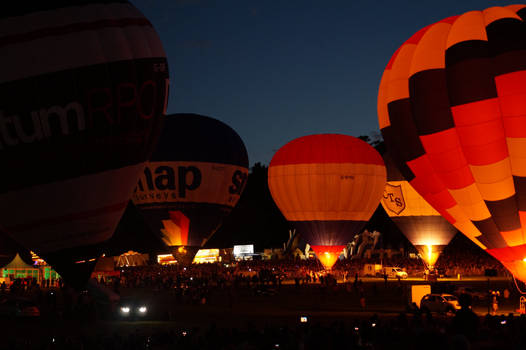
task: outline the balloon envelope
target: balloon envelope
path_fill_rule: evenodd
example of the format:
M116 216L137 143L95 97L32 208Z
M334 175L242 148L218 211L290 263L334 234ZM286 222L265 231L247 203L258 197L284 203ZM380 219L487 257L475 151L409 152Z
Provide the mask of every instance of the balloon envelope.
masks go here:
M345 246L365 225L378 205L385 185L386 175L384 163L378 152L364 141L351 136L336 134L321 134L301 137L288 143L277 151L270 163L268 174L268 181L271 194L279 209L310 245L326 268L330 268L334 263Z
M220 121L212 118L195 114L177 114L167 116L158 145L140 178L132 200L145 216L154 233L162 233L165 243L169 246L182 246L201 247L219 227L223 219L234 208L244 189L248 175L248 156L243 141L233 129Z
M132 193L139 174L155 143L167 97L168 75L166 60L161 43L150 22L130 3L115 1L52 1L18 4L5 9L0 17L2 32L0 63L0 159L3 169L0 179L0 223L13 238L52 264L66 281L80 288L87 279L100 252L100 244L111 237Z
M378 113L381 130L388 149L397 159L397 165L406 180L443 216L474 242L503 263L517 277L526 282L526 235L526 147L526 45L525 4L468 12L462 15L448 18L424 28L415 34L397 50L386 67L380 85L378 100Z
M445 219L430 205L425 200L402 176L394 164L388 153L383 155L387 171L387 181L383 196L381 203L386 213L418 251L421 257L429 267L434 266L440 254L449 243L458 230Z

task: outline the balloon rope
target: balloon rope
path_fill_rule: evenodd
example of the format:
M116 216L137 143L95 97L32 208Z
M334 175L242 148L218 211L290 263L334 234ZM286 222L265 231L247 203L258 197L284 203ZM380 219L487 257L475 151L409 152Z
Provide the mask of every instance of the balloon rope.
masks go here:
M513 280L518 291L522 294L526 294L526 292L521 290L517 283L517 282L514 275L513 276L512 274Z

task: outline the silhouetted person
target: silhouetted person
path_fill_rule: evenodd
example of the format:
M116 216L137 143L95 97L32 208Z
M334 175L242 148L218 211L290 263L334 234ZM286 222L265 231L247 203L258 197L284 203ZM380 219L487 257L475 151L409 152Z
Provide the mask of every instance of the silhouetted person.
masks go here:
M452 324L452 331L465 336L469 339L472 340L477 336L480 322L478 316L472 311L471 307L472 299L470 295L466 294L461 294L459 297L459 303L461 307L457 312L453 319Z

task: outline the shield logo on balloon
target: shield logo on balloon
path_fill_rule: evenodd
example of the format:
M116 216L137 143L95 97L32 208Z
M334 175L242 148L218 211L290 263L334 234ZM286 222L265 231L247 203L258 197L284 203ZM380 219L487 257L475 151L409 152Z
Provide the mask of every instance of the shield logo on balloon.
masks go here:
M398 215L406 208L406 204L404 198L401 185L392 185L387 182L384 192L382 200L383 203L387 209Z

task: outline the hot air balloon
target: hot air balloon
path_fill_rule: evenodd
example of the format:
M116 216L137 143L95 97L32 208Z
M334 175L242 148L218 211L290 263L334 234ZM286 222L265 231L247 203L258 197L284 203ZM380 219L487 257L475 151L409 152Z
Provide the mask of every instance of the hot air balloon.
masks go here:
M418 251L422 259L431 270L433 268L440 254L449 243L458 230L453 226L432 207L425 200L402 176L394 164L389 154L384 154L383 156L387 172L387 181L383 196L381 203L386 213Z
M234 130L219 120L196 114L174 114L167 117L156 149L139 180L132 200L143 214L155 234L162 233L164 242L171 247L180 247L175 252L179 251L185 253L188 249L192 259L198 248L203 246L220 226L224 217L230 213L238 201L244 189L248 175L248 156L243 141Z
M474 11L448 18L424 28L416 33L397 50L386 67L380 85L378 99L378 114L380 127L388 150L396 157L397 165L404 177L437 211L481 248L499 260L519 279L526 281L526 58L526 5L514 5L505 7L494 7L481 11Z
M52 1L20 3L4 8L0 20L0 58L0 160L3 170L0 176L0 224L16 241L35 252L53 266L65 281L78 288L83 287L100 252L99 245L111 237L133 191L139 175L155 144L167 100L168 75L166 58L159 38L148 20L129 2L88 0L67 2Z
M311 246L320 261L326 269L330 269L337 260L344 247L366 224L379 204L386 183L386 171L382 157L372 146L355 137L337 134L321 134L301 137L291 141L277 151L271 161L268 172L268 183L272 197L285 217Z

